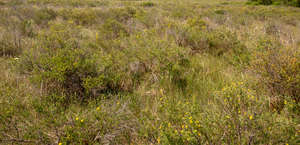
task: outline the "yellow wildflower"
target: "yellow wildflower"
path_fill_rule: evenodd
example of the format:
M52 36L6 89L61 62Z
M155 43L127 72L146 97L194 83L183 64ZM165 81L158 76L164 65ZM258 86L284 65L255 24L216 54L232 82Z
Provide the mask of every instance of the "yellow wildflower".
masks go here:
M160 144L160 137L158 137L157 140L158 144Z
M100 111L100 107L97 107L96 110L99 111Z
M79 121L83 123L84 121L84 119L82 119Z
M250 115L249 118L251 121L253 119L253 115Z
M287 103L287 101L285 99L284 102L285 106Z
M163 89L160 89L160 90L161 95L165 94L163 93Z
M62 145L62 143L57 144L60 145Z
M191 125L193 122L193 120L188 121L190 122Z
M74 119L77 121L80 119L77 117Z

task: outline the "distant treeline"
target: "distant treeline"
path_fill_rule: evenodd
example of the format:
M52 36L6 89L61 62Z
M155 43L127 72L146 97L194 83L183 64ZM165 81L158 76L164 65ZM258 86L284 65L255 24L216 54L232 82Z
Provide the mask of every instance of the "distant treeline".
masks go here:
M256 4L271 5L288 5L293 6L300 7L300 0L249 0L249 2Z

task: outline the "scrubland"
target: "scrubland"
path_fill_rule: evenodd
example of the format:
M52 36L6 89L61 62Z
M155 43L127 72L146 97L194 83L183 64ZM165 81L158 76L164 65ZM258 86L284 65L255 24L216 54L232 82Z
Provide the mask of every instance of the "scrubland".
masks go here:
M295 145L300 143L300 9L289 4L261 5L263 1L225 0L20 0L0 0L0 144L26 144L30 145L41 144L75 145L120 144L148 145L152 144L173 145L224 145Z

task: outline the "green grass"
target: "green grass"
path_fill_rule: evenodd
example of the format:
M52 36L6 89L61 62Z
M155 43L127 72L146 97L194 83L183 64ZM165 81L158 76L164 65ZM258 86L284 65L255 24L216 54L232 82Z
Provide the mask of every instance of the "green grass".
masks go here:
M299 145L300 125L300 91L300 9L296 7L280 6L249 5L245 0L185 0L149 0L145 1L131 0L18 0L0 0L0 144L57 144L61 145L78 144L127 144L146 145L150 144L175 145L211 144L287 145Z

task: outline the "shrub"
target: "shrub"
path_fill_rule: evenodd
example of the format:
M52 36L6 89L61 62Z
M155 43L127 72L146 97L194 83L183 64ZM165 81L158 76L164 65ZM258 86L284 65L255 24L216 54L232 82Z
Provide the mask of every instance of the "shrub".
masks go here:
M46 8L44 9L40 9L34 12L33 20L39 25L42 25L40 24L44 25L46 24L50 21L56 18L57 16L57 12L52 9Z
M155 4L153 2L147 1L149 2L143 2L141 5L145 7L153 7Z
M188 21L187 25L181 26L174 26L175 32L175 40L179 46L187 47L191 48L192 52L195 53L203 52L208 53L215 56L225 56L231 63L236 64L248 64L250 55L245 45L241 43L238 39L236 34L227 30L223 30L219 29L215 30L207 30L205 22L200 20L192 20Z
M293 6L300 7L300 1L298 0L249 0L250 2L254 2L256 4L268 5L275 4L280 4L289 5Z
M97 20L97 16L95 11L90 9L64 9L59 12L58 13L66 20L73 21L78 25L90 25L94 24Z
M159 110L160 115L164 114L164 117L157 127L158 129L156 140L158 144L216 144L220 143L225 144L247 144L256 143L260 144L271 143L293 143L297 142L296 136L296 132L294 124L290 117L281 116L277 114L272 114L265 109L269 106L264 104L266 98L262 96L257 96L254 90L248 88L247 85L242 82L234 82L215 93L214 97L208 99L207 105L199 104L188 101L174 101L174 98L162 94L159 100L160 105ZM271 119L275 117L278 119Z
M100 30L100 37L103 36L105 40L106 39L115 39L122 36L128 36L128 33L125 26L121 23L117 21L112 19L107 19L109 20L106 20L104 24L103 24L101 29Z
M297 102L299 102L300 94L299 90L300 90L300 62L300 53L298 48L283 47L282 45L276 45L276 42L269 40L266 41L264 39L260 44L260 51L256 55L256 60L252 63L253 68L261 77L261 79L268 87L272 96L275 100L272 102L274 108L281 110L283 105L283 101L286 97L290 96ZM282 99L275 99L279 95L282 96Z
M105 16L107 17L105 18L108 18L116 20L121 23L124 23L132 18L134 18L137 11L135 8L131 7L122 7L120 8L112 8L107 11Z

